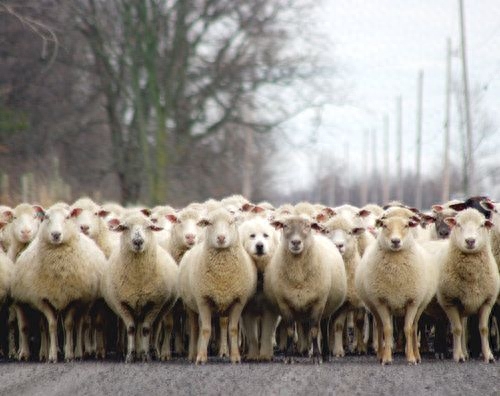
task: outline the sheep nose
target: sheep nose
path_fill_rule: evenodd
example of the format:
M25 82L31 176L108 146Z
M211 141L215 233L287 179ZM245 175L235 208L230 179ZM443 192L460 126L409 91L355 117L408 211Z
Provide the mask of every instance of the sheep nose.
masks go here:
M466 238L465 241L467 245L468 248L473 248L475 244L476 240L473 238Z
M339 250L344 248L344 244L342 243L337 243L336 245Z
M89 226L87 225L81 225L80 228L83 233L87 233L89 230Z
M401 242L402 241L398 238L392 238L391 241L392 245L397 246L399 246Z
M60 239L61 235L61 233L59 232L52 232L51 235L53 240L58 241Z
M294 247L299 247L301 244L302 243L301 240L292 240L291 242Z
M194 243L195 241L196 236L193 234L186 234L185 237L186 241L190 244Z
M21 235L24 236L29 236L31 234L31 230L29 229L25 229L21 230Z
M142 239L134 239L133 241L133 245L138 248L141 248L144 242Z
M226 238L224 235L218 235L217 238L217 242L221 244L225 242Z
M444 238L448 237L449 235L449 230L440 230L439 232L439 236L443 237Z

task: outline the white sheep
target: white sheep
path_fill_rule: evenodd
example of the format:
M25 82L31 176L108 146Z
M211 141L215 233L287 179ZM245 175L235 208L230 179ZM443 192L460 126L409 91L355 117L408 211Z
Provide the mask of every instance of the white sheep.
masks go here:
M189 359L193 360L196 356L196 363L205 363L207 359L207 348L211 333L211 320L213 313L228 319L230 343L230 362L237 363L241 361L238 345L238 324L243 309L249 298L255 293L257 277L256 270L248 254L243 247L239 238L236 218L225 209L221 208L211 212L197 224L206 228L204 241L194 247L185 254L180 263L179 281L180 295L187 309L190 326ZM201 329L198 332L198 316Z
M113 229L121 234L119 249L114 250L109 259L109 267L106 273L103 288L103 292L106 302L123 321L127 332L127 351L126 362L134 362L138 350L141 359L148 362L151 358L149 349L151 330L158 316L167 311L173 306L178 296L177 286L178 268L175 262L167 252L157 244L154 232L162 230L140 213L132 213L125 216Z
M79 210L70 211L66 204L55 204L46 211L37 237L17 259L11 285L11 294L16 306L20 338L19 360L29 359L29 351L26 318L20 304L29 304L41 312L47 318L50 341L48 361L56 363L58 348L57 329L58 317L62 314L65 333L64 358L69 361L83 356L82 346L81 318L96 297L99 284L99 271L105 264L105 256L91 239L80 233L72 218L78 216ZM74 349L73 341L75 326L77 330L76 353Z
M354 206L347 204L346 204L333 208L333 215L344 216L351 220L357 228L363 228L365 232L361 232L357 235L358 245L358 249L361 257L363 256L366 250L375 240L374 235L365 228L365 218L369 217L371 213L369 210L364 209L360 209Z
M378 345L377 356L383 364L390 364L392 360L393 332L393 316L404 317L404 332L406 339L406 355L408 363L415 364L421 361L417 340L418 321L422 312L435 293L437 285L437 267L430 256L414 239L411 229L418 226L418 222L412 220L405 217L394 216L389 218L377 220L378 225L382 228L377 238L376 243L370 246L362 258L355 275L355 287L358 294L374 316L377 325Z
M314 233L313 229L322 230L318 224L302 216L293 215L273 222L274 227L283 230L281 239L276 251L267 267L264 278L264 291L266 296L278 310L287 328L287 348L284 362L291 362L293 349L294 321L302 324L305 334L311 337L313 344L313 361L321 362L321 350L326 358L328 351L328 319L344 302L346 295L347 283L344 265L341 255L333 243L323 236ZM323 336L323 344L319 345L319 336L320 325Z
M246 360L256 360L267 361L271 360L273 353L273 338L278 319L278 315L273 312L264 294L263 287L264 274L267 266L279 242L278 234L268 221L260 217L254 217L243 222L239 227L240 238L245 249L252 259L253 263L257 270L257 287L256 292L248 302L244 309L242 316L242 322L248 342L248 352L246 356Z
M333 355L338 357L345 355L343 345L343 332L347 314L351 312L355 314L355 345L359 352L366 352L366 347L363 341L364 313L364 307L363 303L357 294L354 285L355 271L359 264L361 258L357 246L357 236L366 230L357 226L345 216L335 216L322 225L324 234L334 243L342 256L346 270L347 282L347 293L345 302L339 310L334 314L333 321L333 332L334 336Z
M493 225L491 221L485 219L483 215L476 210L470 208L460 212L453 218L448 218L444 221L452 228L449 240L448 247L439 257L442 266L437 293L438 301L445 311L451 323L453 335L453 356L455 361L460 362L465 360L467 356L463 334L466 317L472 314L478 313L479 319L479 328L483 358L487 362L493 362L494 358L489 345L488 334L488 319L493 306L498 297L500 285L500 277L497 265L493 256L488 231Z
M171 221L168 220L167 216L171 215L175 215L176 211L173 207L166 205L162 206L157 206L151 209L151 213L149 217L154 224L159 227L163 228L163 230L156 233L156 238L159 245L165 248L168 243L170 237L172 225Z
M35 237L38 231L44 212L40 206L23 203L16 206L12 211L12 221L9 226L10 238L9 237L10 245L7 254L12 261L16 260L18 256L28 245Z

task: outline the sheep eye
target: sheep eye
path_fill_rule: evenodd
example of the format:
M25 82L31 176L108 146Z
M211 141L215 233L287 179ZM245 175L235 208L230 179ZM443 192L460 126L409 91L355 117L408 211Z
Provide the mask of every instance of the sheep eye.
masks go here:
M270 236L268 234L264 233L263 236L264 238L268 238Z
M254 239L256 236L255 234L250 234L250 238Z

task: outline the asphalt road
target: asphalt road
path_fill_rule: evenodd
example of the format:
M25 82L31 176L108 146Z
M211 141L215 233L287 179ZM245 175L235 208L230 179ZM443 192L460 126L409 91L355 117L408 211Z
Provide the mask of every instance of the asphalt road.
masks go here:
M477 360L459 364L449 360L441 361L426 358L420 366L408 366L403 357L396 357L394 364L390 366L381 366L375 362L375 356L361 357L352 356L319 365L310 364L305 358L290 366L277 362L264 364L246 363L238 365L212 360L205 366L195 366L180 358L166 363L143 363L127 364L115 362L89 362L52 364L44 363L0 363L0 395L158 395L323 395L327 394L356 395L500 395L500 363L486 364Z

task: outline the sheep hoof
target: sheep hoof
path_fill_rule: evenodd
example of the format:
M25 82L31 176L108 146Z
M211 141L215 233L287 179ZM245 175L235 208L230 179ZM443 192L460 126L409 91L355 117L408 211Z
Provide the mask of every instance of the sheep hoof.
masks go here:
M293 364L294 362L292 357L285 357L284 360L284 364Z
M142 361L143 363L147 363L152 361L151 354L147 352L146 352L142 354Z
M196 363L197 365L200 364L205 364L207 361L207 357L208 356L199 354L196 359Z
M126 363L133 363L135 360L135 353L133 352L129 352L126 357L125 362Z
M383 366L386 365L392 365L392 361L390 360L382 360L382 364Z

